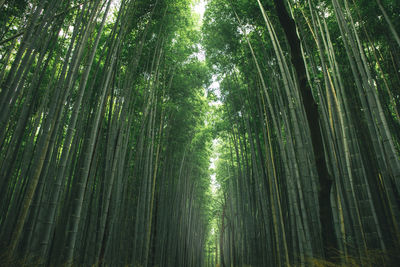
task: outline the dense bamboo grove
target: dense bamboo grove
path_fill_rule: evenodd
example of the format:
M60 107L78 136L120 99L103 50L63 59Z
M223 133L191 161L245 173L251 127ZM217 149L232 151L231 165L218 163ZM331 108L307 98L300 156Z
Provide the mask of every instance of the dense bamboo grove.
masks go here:
M209 0L202 25L193 7L203 1L179 0L0 0L0 265L11 266L217 266L311 266L316 263L358 266L398 266L400 248L400 4L395 0ZM210 169L210 158L217 158L215 169Z
M400 6L396 1L359 1L343 0L321 1L244 1L216 0L209 3L204 23L204 43L210 64L221 77L221 98L219 132L219 148L220 158L217 169L217 178L221 184L221 202L217 208L219 231L219 261L222 266L285 266L289 263L301 266L309 266L323 259L342 264L354 264L362 266L397 266L399 246L399 176L400 172L399 149L399 57L400 47L398 41Z
M2 8L2 14L10 14L8 18L2 15L1 100L1 236L3 258L16 259L42 265L58 266L62 264L124 266L128 264L139 266L201 266L204 255L203 247L207 230L207 192L209 155L211 136L204 123L206 104L203 87L209 78L205 65L192 55L196 50L195 44L199 38L188 1L97 1L8 1Z

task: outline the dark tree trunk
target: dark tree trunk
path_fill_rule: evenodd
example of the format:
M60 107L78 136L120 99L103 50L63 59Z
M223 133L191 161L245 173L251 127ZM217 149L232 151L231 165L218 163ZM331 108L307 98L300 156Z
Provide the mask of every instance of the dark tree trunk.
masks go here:
M319 212L325 257L329 260L333 260L334 256L334 251L337 250L337 242L333 222L333 216L330 198L330 194L332 186L332 178L327 168L319 117L318 106L312 95L312 91L307 79L306 72L306 67L302 57L300 40L296 32L296 27L295 22L290 16L286 8L283 0L274 0L277 13L280 23L284 31L291 50L291 60L295 69L302 101L305 110L310 131L313 150L315 158L319 181L318 200L319 198Z

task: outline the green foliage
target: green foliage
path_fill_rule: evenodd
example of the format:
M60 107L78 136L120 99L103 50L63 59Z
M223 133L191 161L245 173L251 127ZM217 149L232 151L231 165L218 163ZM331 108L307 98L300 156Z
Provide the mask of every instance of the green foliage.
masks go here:
M113 0L110 12L105 14L109 0L55 1L0 0L0 159L0 254L0 265L70 265L149 266L247 266L330 265L323 258L319 220L316 171L310 136L287 41L276 14L274 1L260 1L271 24L267 26L257 0L209 0L202 24L191 8L199 0ZM308 80L319 108L325 149L330 171L335 179L335 190L332 194L335 228L343 253L338 261L351 266L391 264L389 250L399 248L398 227L399 157L400 137L399 108L400 102L399 47L393 33L375 0L288 1L283 1L293 16L302 45ZM380 0L397 32L400 26L400 8L395 0ZM196 57L205 50L206 62ZM218 88L209 88L213 80L218 80ZM210 170L210 160L216 158L215 167ZM341 33L346 25L348 33Z

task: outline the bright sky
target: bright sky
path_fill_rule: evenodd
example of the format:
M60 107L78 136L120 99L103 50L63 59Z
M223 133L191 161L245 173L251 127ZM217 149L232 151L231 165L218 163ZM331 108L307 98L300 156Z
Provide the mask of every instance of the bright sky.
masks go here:
M196 4L195 4L194 8L194 12L200 15L200 20L202 20L204 15L206 3L205 0L201 0Z
M211 175L210 177L211 183L211 189L213 194L216 194L217 190L220 188L220 184L217 182L216 177L215 168L215 164L218 159L218 155L216 152L215 154L210 160L210 167L208 167L214 171ZM199 20L198 25L201 27L204 14L206 6L206 0L200 0L195 2L197 3L193 7L192 5L192 10L199 16ZM217 79L217 76L213 75L213 78L212 76L213 81L210 87L217 95L219 98L220 96L219 87L219 83ZM203 47L199 44L199 53L196 54L197 58L201 61L205 61L205 52ZM214 141L213 139L213 150L215 151L218 141L216 138ZM218 105L222 103L218 100L217 102L212 102L208 104L212 105Z
M200 1L196 1L194 5L192 7L193 12L197 14L199 17L198 25L201 27L204 14L205 10L206 2L205 0L198 0ZM203 61L205 60L205 52L202 46L200 44L199 47L199 53L196 53L196 58L197 56L198 60Z
M211 183L211 189L213 194L216 194L217 190L220 188L220 184L218 182L217 183L215 170L216 166L216 161L217 161L219 156L218 153L215 153L215 154L211 159L210 167L209 168L214 170L214 174L213 172L210 177ZM218 144L218 139L214 139L213 142L213 150L215 151Z
M215 154L210 160L210 167L208 167L214 171L210 176L211 184L211 189L213 194L216 194L216 192L220 187L219 183L216 181L215 164L218 159L218 154ZM204 0L200 0L192 7L194 12L199 15L199 20L200 20L198 24L201 26L206 6L206 1ZM216 76L213 76L213 82L210 87L211 89L219 95L219 84ZM200 44L199 47L200 52L196 54L197 58L201 61L205 61L205 53L204 49ZM214 141L213 139L213 150L215 151L218 141L216 138ZM216 105L217 103L212 101L211 105Z

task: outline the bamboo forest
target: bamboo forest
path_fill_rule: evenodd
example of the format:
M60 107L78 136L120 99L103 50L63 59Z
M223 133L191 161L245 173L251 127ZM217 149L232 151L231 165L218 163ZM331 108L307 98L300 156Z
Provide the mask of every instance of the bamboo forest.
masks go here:
M216 267L350 267L400 266L400 0L0 0L0 266L17 266Z

